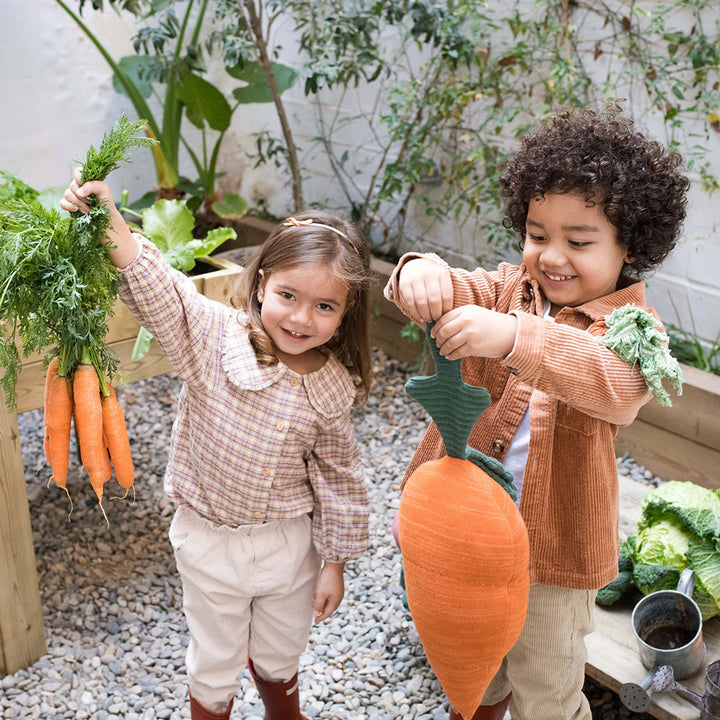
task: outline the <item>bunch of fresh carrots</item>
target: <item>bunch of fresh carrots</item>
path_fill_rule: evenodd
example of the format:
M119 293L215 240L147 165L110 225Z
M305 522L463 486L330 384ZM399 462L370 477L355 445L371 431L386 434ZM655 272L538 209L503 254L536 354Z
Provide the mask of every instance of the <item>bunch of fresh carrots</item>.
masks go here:
M21 340L24 355L44 350L48 364L45 387L45 457L52 468L54 482L69 494L66 486L69 464L70 436L73 418L82 461L107 522L102 502L104 485L111 477L111 462L120 485L128 492L135 480L124 415L109 380L116 373L117 363L106 342L108 316L112 314L118 275L108 256L108 248L101 243L111 222L105 205L95 202L87 214L69 214L44 207L33 190L18 180L16 196L0 200L0 317L4 331L0 335L0 363L5 371L1 381L9 408L14 406L16 380L21 364L17 340ZM82 182L104 179L126 156L129 147L153 144L150 138L139 136L145 125L144 121L131 122L123 115L104 136L98 149L90 147L83 165Z
M95 367L90 361L76 366L73 379L60 371L60 358L54 355L48 367L45 384L44 411L44 446L45 456L52 469L53 475L51 479L70 496L66 486L69 464L71 425L74 420L82 463L87 473L107 522L102 502L104 485L111 478L111 461L118 482L128 493L134 482L134 469L124 415L114 389L105 382L101 383Z

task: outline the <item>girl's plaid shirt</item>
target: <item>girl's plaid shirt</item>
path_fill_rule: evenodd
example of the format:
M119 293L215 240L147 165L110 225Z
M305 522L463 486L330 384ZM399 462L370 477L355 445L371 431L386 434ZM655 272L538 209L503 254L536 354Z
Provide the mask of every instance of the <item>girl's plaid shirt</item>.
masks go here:
M172 268L150 241L136 235L141 245L137 258L121 271L125 281L120 283L119 294L141 324L152 333L183 381L172 436L165 482L167 495L179 503L188 505L210 522L232 527L313 514L313 539L323 561L339 562L359 557L367 548L369 503L359 453L349 415L356 389L346 368L332 355L319 371L300 376L281 363L271 367L259 365L243 325L245 314L200 295L191 279Z

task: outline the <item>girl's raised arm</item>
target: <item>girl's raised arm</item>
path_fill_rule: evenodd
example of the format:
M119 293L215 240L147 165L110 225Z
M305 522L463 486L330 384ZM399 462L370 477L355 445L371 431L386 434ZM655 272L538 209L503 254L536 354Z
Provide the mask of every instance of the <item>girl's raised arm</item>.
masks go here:
M65 192L60 202L60 207L69 212L79 211L86 214L89 210L88 198L93 195L100 201L106 204L110 213L111 225L107 232L105 243L110 243L112 247L109 254L112 262L117 268L123 268L130 264L137 256L138 244L127 225L115 206L111 190L105 181L90 181L80 186L81 168L76 168L74 172L74 178Z

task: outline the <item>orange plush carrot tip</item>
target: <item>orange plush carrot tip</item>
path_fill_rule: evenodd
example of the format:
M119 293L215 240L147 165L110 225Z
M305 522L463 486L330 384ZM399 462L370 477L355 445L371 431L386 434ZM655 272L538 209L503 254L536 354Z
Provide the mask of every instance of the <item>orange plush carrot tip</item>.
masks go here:
M467 446L467 441L479 416L491 404L488 390L468 385L462 380L461 362L442 359L428 332L428 339L435 361L436 375L409 379L405 390L429 412L445 442L447 457L421 464L405 483L399 510L399 540L409 609L428 659L451 704L466 718L472 718L500 664L519 636L525 620L529 585L529 548L526 528L514 502L515 492L511 476L500 463Z

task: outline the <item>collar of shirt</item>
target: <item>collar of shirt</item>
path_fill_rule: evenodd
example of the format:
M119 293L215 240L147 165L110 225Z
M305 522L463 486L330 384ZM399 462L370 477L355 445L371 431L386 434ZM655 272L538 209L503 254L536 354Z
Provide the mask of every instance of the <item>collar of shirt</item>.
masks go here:
M347 413L353 403L356 390L348 371L331 353L322 368L314 372L302 375L294 372L281 362L271 366L267 366L259 364L244 324L246 316L242 311L231 315L225 327L223 342L222 366L230 381L240 388L252 391L262 391L286 378L295 379L304 385L310 405L324 418L331 419Z

